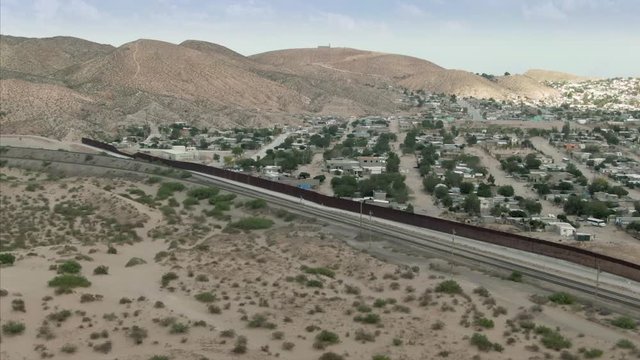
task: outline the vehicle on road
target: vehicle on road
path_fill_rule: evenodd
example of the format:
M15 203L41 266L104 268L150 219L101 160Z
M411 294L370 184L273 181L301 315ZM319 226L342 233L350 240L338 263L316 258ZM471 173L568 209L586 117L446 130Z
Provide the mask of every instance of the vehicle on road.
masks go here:
M606 225L605 221L600 219L589 217L591 218L587 218L587 223L593 226L601 227L605 227Z

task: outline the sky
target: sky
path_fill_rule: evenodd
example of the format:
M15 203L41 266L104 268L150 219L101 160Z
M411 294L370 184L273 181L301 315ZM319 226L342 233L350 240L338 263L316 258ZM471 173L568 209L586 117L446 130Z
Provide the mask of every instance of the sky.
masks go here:
M0 0L0 34L31 37L72 36L116 46L142 38L179 43L187 39L197 39L221 44L245 55L280 49L313 47L329 44L333 47L347 47L414 56L429 60L444 67L491 74L521 73L532 67L567 72L585 76L640 76L640 0L270 0Z

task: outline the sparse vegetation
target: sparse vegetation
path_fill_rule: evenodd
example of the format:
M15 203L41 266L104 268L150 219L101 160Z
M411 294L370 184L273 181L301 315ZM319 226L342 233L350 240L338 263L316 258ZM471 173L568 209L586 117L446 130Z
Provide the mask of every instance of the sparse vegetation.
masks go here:
M109 267L104 265L100 265L95 268L93 272L94 275L108 275L109 269Z
M22 334L24 331L26 327L25 327L24 323L19 322L15 321L9 321L2 326L2 330L3 334L11 336L16 335Z
M619 316L611 321L611 324L617 327L624 329L636 329L637 325L636 321L629 317L625 316Z
M266 218L252 217L247 217L231 223L228 225L232 228L234 228L247 231L251 230L255 230L268 229L275 223L271 220Z
M204 292L194 295L195 299L201 302L208 303L214 302L218 300L217 299L216 295L210 292Z
M557 304L564 305L569 305L574 303L575 302L575 298L571 295L563 292L558 292L549 296L549 300Z
M53 287L61 289L70 289L78 287L87 287L91 286L91 282L84 277L79 275L67 274L57 276L48 282L49 287Z
M460 294L462 293L462 289L456 281L452 280L447 280L440 283L436 286L435 291L438 292L449 294Z

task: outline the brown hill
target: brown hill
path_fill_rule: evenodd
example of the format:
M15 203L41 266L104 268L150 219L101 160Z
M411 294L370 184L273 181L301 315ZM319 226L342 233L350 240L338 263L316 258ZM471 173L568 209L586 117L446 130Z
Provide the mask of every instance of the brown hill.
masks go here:
M561 72L555 71L546 70L538 69L531 69L522 74L539 82L549 81L556 82L568 81L568 82L589 80L589 78Z
M338 72L376 77L413 90L423 89L432 92L453 94L467 96L503 99L513 97L539 98L540 94L545 93L546 86L539 84L519 88L517 92L498 83L465 71L446 69L428 61L414 57L365 51L346 48L318 48L316 49L298 49L274 51L251 56L251 58L259 62L292 69L302 66L313 67L320 67Z
M552 97L560 96L560 93L556 90L550 87L544 86L540 86L540 82L530 77L523 75L511 75L507 76L501 76L497 78L498 84L514 93L527 93L529 98L536 100Z
M427 61L413 57L342 48L282 50L246 57L223 46L189 39L178 45L152 40L138 40L116 48L79 39L63 37L36 39L0 36L0 83L2 87L2 132L20 132L59 137L112 131L121 125L183 121L209 127L242 126L266 126L276 123L292 123L302 115L317 114L344 115L388 114L411 109L398 101L403 88L418 89L469 96L501 99L520 96L536 98L549 94L547 86L531 81L498 78L494 82L464 71L446 69Z
M16 72L33 75L48 76L67 67L87 61L96 57L105 55L113 51L114 47L71 37L58 37L38 39L16 37L0 35L0 68Z

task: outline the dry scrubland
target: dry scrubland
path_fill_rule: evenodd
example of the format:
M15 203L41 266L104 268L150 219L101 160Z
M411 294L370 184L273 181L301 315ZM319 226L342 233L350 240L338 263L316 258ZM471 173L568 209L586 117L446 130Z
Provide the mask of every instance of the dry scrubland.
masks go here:
M2 327L0 357L5 360L44 358L73 359L260 359L269 358L296 359L581 359L585 358L630 359L639 357L640 337L634 320L578 304L571 296L534 296L521 290L520 284L498 279L488 289L477 285L480 275L452 278L437 266L390 264L346 245L344 232L264 203L194 184L167 173L138 179L111 177L62 177L51 173L56 164L43 164L49 173L3 167L0 180L2 212L0 238L2 250L0 313Z

